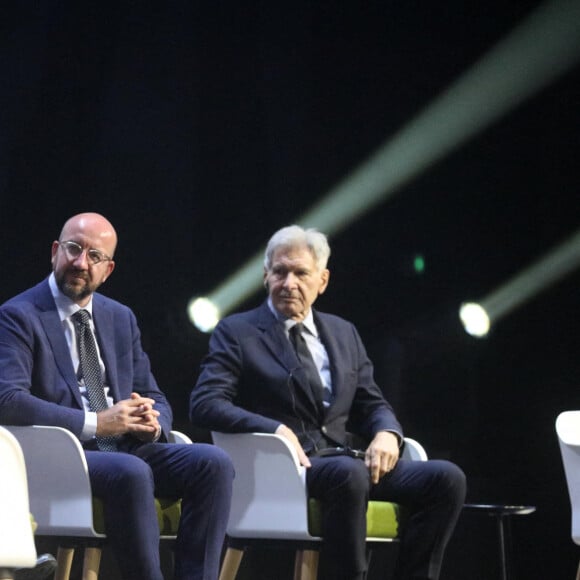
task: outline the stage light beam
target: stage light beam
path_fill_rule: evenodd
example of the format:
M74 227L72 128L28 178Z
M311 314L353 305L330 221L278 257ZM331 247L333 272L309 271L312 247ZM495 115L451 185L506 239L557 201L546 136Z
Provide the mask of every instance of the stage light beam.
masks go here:
M576 0L552 0L541 5L506 37L485 55L468 71L413 120L295 222L306 227L315 227L331 236L395 193L405 184L571 68L580 58L580 2ZM259 252L206 298L212 302L221 315L228 313L261 287L263 255Z
M488 329L508 314L528 301L548 287L564 277L580 266L580 230L559 245L530 266L519 273L481 300L477 305L488 318ZM466 331L475 336L485 336L487 331L482 334L477 334L471 331L473 320L469 315L475 312L471 305L466 314L465 310L468 305L462 305L460 312L460 318Z

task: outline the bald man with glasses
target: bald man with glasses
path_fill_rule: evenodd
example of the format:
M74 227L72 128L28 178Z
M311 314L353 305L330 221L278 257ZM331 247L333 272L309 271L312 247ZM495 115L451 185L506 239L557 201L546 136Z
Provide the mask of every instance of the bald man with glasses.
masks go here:
M182 498L182 512L175 550L175 580L214 580L218 578L220 556L230 509L233 468L229 457L216 447L204 444L180 445L166 443L172 420L172 411L150 370L149 358L143 350L136 318L129 308L96 292L115 269L114 255L118 236L108 220L99 214L84 213L72 217L65 223L58 240L51 244L52 273L37 285L0 306L0 422L6 425L48 425L66 428L78 437L85 450L93 494L103 499L107 536L115 554L123 577L127 580L163 580L159 554L159 528L154 501L154 495Z

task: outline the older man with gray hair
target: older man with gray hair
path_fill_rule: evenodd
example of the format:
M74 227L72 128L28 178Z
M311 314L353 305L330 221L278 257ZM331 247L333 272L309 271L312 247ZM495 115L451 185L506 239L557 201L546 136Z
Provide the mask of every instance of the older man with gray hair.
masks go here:
M393 410L374 381L373 368L356 328L347 320L312 309L314 302L328 287L330 275L327 265L330 251L326 236L320 232L294 225L276 231L267 245L264 264L264 283L268 293L268 299L257 309L223 318L213 333L197 384L191 394L191 418L197 424L216 431L277 433L287 438L296 449L301 463L306 467L306 481L309 495L320 500L324 506L320 577L330 580L361 580L366 574L367 564L365 554L366 510L368 499L390 500L405 505L411 514L402 534L395 575L397 579L438 579L444 552L465 499L465 476L457 466L447 461L435 460L416 462L398 459L404 434ZM325 456L324 449L349 445L348 429L366 441L362 459L346 455Z

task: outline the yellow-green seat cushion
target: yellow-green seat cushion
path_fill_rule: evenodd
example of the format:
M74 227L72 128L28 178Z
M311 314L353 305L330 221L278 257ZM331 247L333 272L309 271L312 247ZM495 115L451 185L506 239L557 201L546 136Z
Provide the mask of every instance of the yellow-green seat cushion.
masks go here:
M394 539L398 537L400 523L402 518L401 508L397 503L378 501L369 501L367 511L367 537L374 537L388 539ZM309 523L309 533L314 536L322 536L322 506L320 501L310 498L309 503L308 517Z
M176 535L181 515L181 499L170 499L156 498L155 502L159 526L161 535ZM93 497L93 524L94 528L97 533L105 534L103 502L100 498Z

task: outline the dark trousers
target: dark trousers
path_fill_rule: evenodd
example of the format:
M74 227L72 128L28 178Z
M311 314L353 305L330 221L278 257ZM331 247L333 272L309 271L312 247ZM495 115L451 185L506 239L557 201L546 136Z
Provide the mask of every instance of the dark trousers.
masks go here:
M425 462L400 460L394 470L381 479L377 485L372 485L364 461L344 456L323 458L311 458L312 466L307 472L307 485L310 496L321 500L323 505L323 531L324 539L321 551L321 578L336 580L358 580L364 578L367 566L365 541L366 531L366 508L369 499L392 501L403 505L409 515L401 534L399 554L394 575L398 580L419 579L435 580L439 577L444 551L454 529L465 499L466 487L464 473L455 465L447 461L431 460Z
M163 580L159 554L159 529L153 496L182 498L182 510L175 550L175 580L217 580L221 553L230 509L233 468L229 457L217 447L205 444L192 445L153 443L141 446L130 454L123 452L109 453L97 451L86 451L90 480L94 494L104 501L106 533L125 580Z

